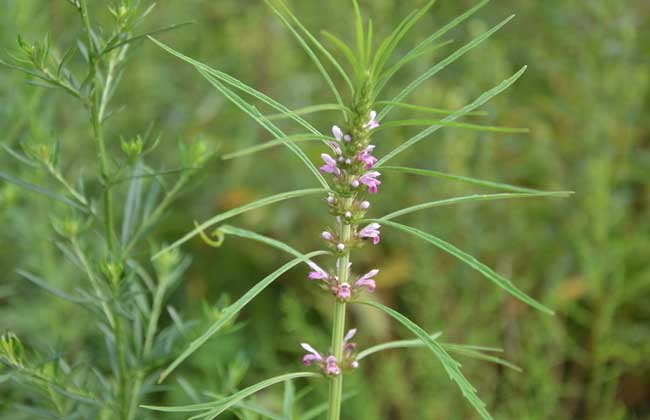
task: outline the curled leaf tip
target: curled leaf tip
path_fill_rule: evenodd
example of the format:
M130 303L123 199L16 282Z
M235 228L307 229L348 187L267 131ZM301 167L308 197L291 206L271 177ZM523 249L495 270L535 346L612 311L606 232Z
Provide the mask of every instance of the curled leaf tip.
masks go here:
M196 221L194 221L195 228L197 229L198 233L203 241L209 246L215 248L219 248L223 243L225 239L225 233L219 228L214 229L210 235L207 234L200 224ZM211 238L211 236L217 239L216 240Z

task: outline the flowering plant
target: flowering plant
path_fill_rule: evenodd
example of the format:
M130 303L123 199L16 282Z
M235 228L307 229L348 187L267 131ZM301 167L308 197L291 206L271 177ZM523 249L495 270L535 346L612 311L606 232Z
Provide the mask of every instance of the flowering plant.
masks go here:
M340 419L344 375L359 367L360 360L378 351L390 348L424 345L431 350L463 394L483 418L491 418L475 391L460 371L460 365L448 353L462 349L464 354L510 365L500 359L485 355L471 347L445 345L436 340L439 334L430 334L400 313L375 301L366 300L365 294L376 290L379 267L357 276L352 273L351 252L369 243L380 244L382 227L390 227L417 237L456 257L520 300L548 314L552 311L528 296L507 279L451 244L431 234L393 221L396 217L432 207L470 201L543 196L566 196L567 192L546 192L422 169L385 165L388 161L443 127L451 127L483 131L517 133L526 129L488 126L456 121L468 115L513 84L525 72L525 67L462 108L450 111L404 103L404 99L424 82L477 46L508 22L511 16L463 46L430 68L389 101L376 100L394 74L413 60L427 52L447 44L438 40L485 5L487 0L483 1L434 33L396 61L391 61L398 44L413 26L433 6L434 0L409 15L375 48L371 21L364 23L357 1L353 0L356 40L356 51L334 35L325 32L324 36L335 49L331 50L310 33L281 0L265 0L269 6L296 39L317 67L336 99L335 104L324 104L293 110L229 75L195 60L152 38L163 49L190 64L221 93L273 136L274 140L225 155L225 159L247 156L281 144L289 148L315 177L321 187L277 194L219 214L202 223L161 252L175 249L196 235L201 235L209 244L214 242L205 231L241 213L280 201L315 194L324 196L324 202L335 221L319 235L327 243L327 250L304 254L277 240L247 231L245 237L263 242L292 254L297 257L263 279L224 312L223 317L190 345L161 375L161 381L220 329L257 295L285 272L302 262L311 268L307 276L333 300L333 324L330 349L322 352L307 343L302 343L304 366L316 366L318 372L297 372L268 379L225 398L202 404L177 407L148 407L160 411L199 412L194 418L212 419L259 390L277 383L301 378L323 376L329 381L328 420ZM400 172L453 180L508 191L504 193L472 195L428 202L401 209L376 219L365 218L371 206L369 197L378 193L387 172ZM389 315L415 334L418 340L383 343L357 353L356 344L350 341L358 331L354 328L345 333L347 304L369 305ZM380 158L376 157L376 144L371 144L371 137L384 130L404 126L426 126L423 130ZM306 129L307 133L288 135L252 104L240 96L239 92L249 95ZM331 127L331 136L324 134L302 116L309 113L327 110L340 111L343 122ZM385 120L396 107L445 117L438 119ZM298 145L305 141L320 141L327 150L321 153L322 165L318 168ZM349 91L349 100L345 100L322 60L331 65ZM332 268L315 263L312 258L326 254L337 257ZM212 235L239 234L232 227L223 225L213 230ZM350 72L335 58L336 52L346 59Z

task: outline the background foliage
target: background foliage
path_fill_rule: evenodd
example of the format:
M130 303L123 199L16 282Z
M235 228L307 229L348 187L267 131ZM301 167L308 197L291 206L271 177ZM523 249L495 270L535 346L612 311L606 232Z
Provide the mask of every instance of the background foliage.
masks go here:
M577 191L570 200L540 199L469 204L408 215L410 223L462 246L557 312L554 317L545 316L509 297L457 261L394 231L386 232L383 245L364 252L367 261L384 260L378 297L432 331L443 330L447 341L503 347L504 357L523 368L523 373L465 359L464 370L497 419L642 419L650 415L650 305L650 208L650 125L647 116L650 111L650 5L642 0L543 1L503 0L491 4L450 36L455 43L398 73L396 87L408 82L439 57L513 12L518 16L506 28L411 95L411 102L455 109L527 63L529 72L507 92L487 105L485 123L532 128L529 135L498 135L446 128L397 159L416 166L537 188ZM64 207L3 181L0 185L0 264L4 275L0 287L0 330L14 330L28 348L44 353L60 352L80 365L103 357L103 343L93 321L79 308L50 296L14 273L22 268L37 272L61 290L74 290L83 280L53 244L52 217L65 214ZM143 31L193 19L196 23L160 37L180 51L229 73L286 104L296 107L332 100L312 64L262 2L237 0L161 2L147 19ZM215 338L176 373L154 397L157 405L188 402L188 382L196 389L220 393L243 380L244 384L293 369L300 363L299 341L327 344L330 305L313 291L302 268L289 273L243 312L244 327ZM161 167L174 168L178 143L201 138L228 151L268 140L268 136L218 94L195 71L146 41L131 56L114 103L127 107L107 124L108 149L119 154L119 138L145 133L150 122L163 139L153 158ZM465 419L475 415L427 351L416 349L365 360L359 373L345 385L357 393L344 406L344 418ZM254 158L226 161L212 159L153 233L158 241L173 241L191 228L193 222L254 199L289 189L313 186L311 178L290 153L278 147ZM63 94L28 85L23 75L4 68L0 74L0 141L11 147L60 141L64 172L72 179L90 168L95 154L82 109ZM274 250L231 237L217 251L196 239L183 248L193 263L170 303L184 316L207 317L225 296L237 297L287 259ZM71 45L81 33L75 17L66 1L3 1L0 17L0 48L14 52L17 32L32 41L49 32L57 44ZM287 241L301 251L313 249L326 216L317 200L306 198L241 215L238 224ZM374 212L378 215L409 204L475 191L469 187L391 173ZM351 10L347 0L290 3L292 8L314 32L325 29L352 40ZM360 306L352 317L362 327L361 346L408 335L385 318ZM389 30L422 0L360 2L380 32ZM475 3L471 1L440 1L409 36L411 45ZM14 403L30 404L30 398L9 382L0 382L0 418L22 419ZM50 181L0 150L1 171L40 185ZM379 154L407 137L409 130L395 130L379 135ZM322 130L337 122L335 113L317 115L311 119ZM91 2L94 20L108 19L104 2ZM280 404L268 391L257 402ZM316 161L320 150L308 145L307 152Z

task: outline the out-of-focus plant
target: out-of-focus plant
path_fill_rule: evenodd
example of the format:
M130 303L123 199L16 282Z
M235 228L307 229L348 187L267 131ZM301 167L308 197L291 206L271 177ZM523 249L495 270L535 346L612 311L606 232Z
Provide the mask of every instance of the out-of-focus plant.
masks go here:
M17 270L20 276L58 298L80 307L93 317L105 344L105 358L87 363L54 350L45 354L24 350L20 340L14 333L4 333L0 339L0 359L4 381L11 380L26 388L25 404L16 404L14 408L40 418L143 419L151 413L138 408L153 390L155 372L168 361L175 343L184 340L190 325L169 308L174 323L163 328L159 322L170 293L179 283L189 263L189 258L174 250L162 253L153 265L141 257L161 248L150 233L193 176L213 154L213 149L200 140L180 145L178 166L173 169L153 169L148 162L160 139L149 126L141 135L123 138L119 143L105 135L110 118L121 109L113 106L111 101L125 72L125 65L136 42L153 33L175 29L177 25L146 33L135 33L154 6L145 7L136 0L122 0L109 3L110 23L106 26L93 23L87 0L68 0L78 19L83 36L62 52L47 36L37 43L18 36L18 51L0 64L30 75L30 83L69 94L87 115L89 130L81 132L77 138L23 142L21 151L5 145L5 151L28 168L48 174L54 187L33 184L4 171L0 172L0 179L64 205L63 211L54 205L50 214L53 229L51 242L86 281L78 283L73 291L61 290L47 281L48 274ZM96 160L84 162L92 176L70 181L62 161L74 158L65 154L66 145L86 138L94 144ZM218 312L209 319L219 318Z
M309 278L317 283L332 302L333 327L328 351L319 351L307 343L301 345L307 352L303 359L305 365L317 365L318 372L295 372L270 378L231 395L187 406L147 406L153 410L194 414L193 419L212 419L233 408L246 409L242 404L244 399L274 384L285 383L284 414L249 410L273 418L293 418L295 388L292 381L301 378L321 378L329 381L329 400L302 414L304 418L312 418L326 411L328 420L340 420L343 397L343 378L359 367L359 361L382 350L422 345L432 351L450 377L483 419L491 418L475 389L461 372L459 363L450 356L450 352L511 366L506 362L489 354L492 348L446 344L438 341L439 333L430 334L398 311L377 302L364 299L364 294L375 290L379 269L374 268L362 275L352 276L351 251L364 246L367 240L379 245L381 227L387 226L420 239L457 258L521 301L545 313L553 312L523 292L507 279L462 250L436 236L392 220L398 217L429 208L476 201L549 196L564 197L568 192L546 192L425 169L386 165L388 161L443 127L492 132L519 133L528 130L485 125L456 120L477 114L477 109L512 85L525 72L525 67L463 107L453 110L424 107L403 101L429 79L490 37L509 21L509 17L464 45L428 69L389 100L381 100L383 90L404 66L431 51L447 44L442 38L453 28L459 25L487 3L483 1L434 33L404 55L394 58L397 47L417 21L427 13L436 1L431 1L402 20L390 35L377 44L373 38L372 20L364 21L356 0L352 0L350 18L354 23L356 38L355 47L350 47L334 34L323 33L333 50L325 46L306 28L281 0L266 0L267 4L295 38L316 66L335 97L337 103L312 105L293 110L231 76L195 60L152 38L163 49L190 64L224 96L253 119L273 137L271 141L226 155L226 159L251 155L281 145L288 147L303 163L320 187L279 193L221 213L200 224L184 236L155 255L154 261L175 250L193 237L200 236L211 246L221 246L225 236L234 235L262 242L291 254L296 257L267 276L226 309L221 318L212 325L163 371L160 382L219 331L259 294L290 269L304 262L310 267ZM220 223L245 212L285 200L319 194L326 195L324 202L335 222L321 234L329 249L303 254L283 242L253 232ZM454 181L505 191L500 193L470 195L428 202L396 210L382 217L370 218L365 216L370 206L367 195L377 193L381 184L379 168L384 173L404 173ZM347 306L351 304L367 305L392 317L415 335L418 339L384 343L359 352L351 341L357 330L345 331ZM376 145L370 143L372 136L396 127L419 127L426 127L378 159L374 156ZM341 123L332 127L332 135L326 135L302 116L325 111L340 111ZM317 141L328 147L329 153L321 154L324 164L318 169L301 148L300 143ZM400 107L426 116L405 120L387 120L388 113ZM331 269L325 269L313 262L313 257L332 254L337 258ZM288 120L300 126L306 132L286 133L274 120ZM274 114L264 114L239 92L257 99ZM327 68L335 70L347 92L342 94ZM348 72L334 56L345 58ZM205 231L216 227L210 235Z

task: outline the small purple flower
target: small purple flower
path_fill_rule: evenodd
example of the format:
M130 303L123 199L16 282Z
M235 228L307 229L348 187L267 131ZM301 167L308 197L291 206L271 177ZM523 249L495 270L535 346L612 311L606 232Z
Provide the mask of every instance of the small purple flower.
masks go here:
M352 329L350 329L345 336L343 342L343 347L344 351L348 351L355 350L353 349L357 347L355 343L351 343L350 340L354 337L357 332L356 328Z
M340 369L337 363L337 361L335 357L331 355L327 357L326 362L325 372L329 375L336 376L340 374Z
M340 172L340 171L338 167L337 168L337 163L335 159L333 159L330 155L323 153L321 156L325 163L324 165L320 167L321 172L332 173L339 176Z
M313 347L306 343L301 343L301 347L309 353L303 357L303 363L305 366L309 366L314 362L319 362L323 361L323 358L320 353L316 351Z
M381 239L380 234L379 228L380 230L381 225L377 223L371 223L365 227L358 232L359 238L368 238L372 239L374 245L379 243Z
M376 178L381 175L378 171L374 171L367 172L359 178L359 182L367 186L369 193L374 194L378 192L378 186L382 183Z
M323 231L321 234L322 238L326 240L331 241L333 239L333 235L328 231Z
M376 284L374 278L378 274L379 270L377 269L373 269L359 278L353 285L358 288L366 287L369 292L373 292L376 288Z
M329 274L316 264L312 262L307 263L312 269L312 270L309 274L309 279L316 280L328 280L330 276L329 275Z
M362 201L359 205L359 207L363 210L365 210L369 208L370 206L370 202L368 201Z
M335 124L332 128L332 132L337 141L341 141L344 137L343 133L341 129L341 128L336 125Z
M365 164L365 168L368 169L372 168L377 161L377 158L375 157L371 154L375 147L375 145L368 145L366 148L357 155L357 159Z
M367 130L371 130L380 126L379 122L376 119L377 114L376 111L372 110L369 115L369 121L364 126Z
M335 154L339 156L342 155L342 150L339 144L340 143L338 143L334 141L328 141L327 143L332 149Z
M349 284L344 282L339 285L336 290L336 294L338 298L345 301L349 300L351 296L351 288Z

